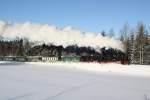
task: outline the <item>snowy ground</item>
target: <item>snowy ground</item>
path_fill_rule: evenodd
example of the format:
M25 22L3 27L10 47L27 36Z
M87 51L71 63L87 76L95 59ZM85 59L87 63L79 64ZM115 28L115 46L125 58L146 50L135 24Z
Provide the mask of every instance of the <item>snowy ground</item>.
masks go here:
M0 100L150 100L150 66L137 66L133 65L127 66L128 65L111 64L107 64L85 63L18 63L4 62L0 62Z

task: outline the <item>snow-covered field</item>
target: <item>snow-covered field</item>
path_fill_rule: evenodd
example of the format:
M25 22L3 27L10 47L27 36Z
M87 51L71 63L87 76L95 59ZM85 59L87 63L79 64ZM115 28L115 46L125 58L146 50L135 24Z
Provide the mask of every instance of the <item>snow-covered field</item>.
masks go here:
M87 63L20 63L4 62L0 62L0 100L150 100L150 66L121 65L117 64L109 64Z

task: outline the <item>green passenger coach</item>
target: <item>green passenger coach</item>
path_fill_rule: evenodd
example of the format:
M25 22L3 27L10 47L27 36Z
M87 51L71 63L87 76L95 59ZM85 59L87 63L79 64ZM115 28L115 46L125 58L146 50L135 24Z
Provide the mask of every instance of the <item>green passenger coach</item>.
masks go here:
M67 62L79 62L80 60L80 56L62 56L62 61Z

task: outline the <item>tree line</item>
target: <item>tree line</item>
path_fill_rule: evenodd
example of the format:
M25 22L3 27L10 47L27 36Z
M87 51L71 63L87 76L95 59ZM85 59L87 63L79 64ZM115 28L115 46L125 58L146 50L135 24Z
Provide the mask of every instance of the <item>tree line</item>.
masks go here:
M23 40L21 39L19 40L8 41L6 40L0 40L0 56L23 56L24 54Z
M150 51L147 50L149 49L144 48L150 45L150 36L149 29L141 22L139 23L138 23L136 28L134 29L129 29L129 26L127 25L125 25L122 31L121 38L120 38L123 44L124 44L124 48L126 52L129 62L130 63L136 64L134 63L140 64L144 64L144 59L148 59L150 60L149 58L145 58L148 57L145 55L150 55Z

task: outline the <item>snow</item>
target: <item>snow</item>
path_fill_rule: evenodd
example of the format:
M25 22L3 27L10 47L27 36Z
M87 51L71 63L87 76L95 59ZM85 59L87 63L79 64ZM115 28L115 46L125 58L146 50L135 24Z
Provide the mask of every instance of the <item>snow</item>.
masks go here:
M131 65L109 64L87 63L61 63L63 62L55 63L27 63L7 62L0 62L0 100L150 100L150 66L142 65Z

